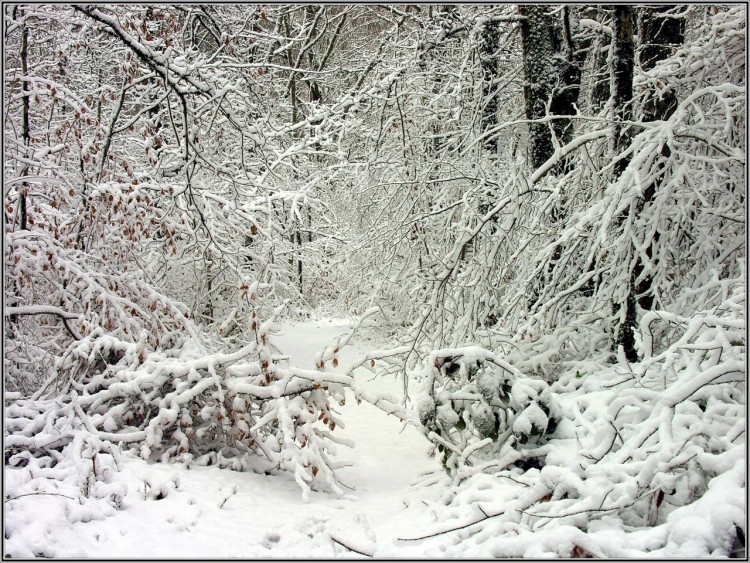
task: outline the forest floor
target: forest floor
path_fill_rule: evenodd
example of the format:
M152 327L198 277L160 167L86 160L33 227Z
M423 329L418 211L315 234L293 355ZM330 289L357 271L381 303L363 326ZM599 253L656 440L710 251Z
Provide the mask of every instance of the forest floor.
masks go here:
M548 455L556 460L541 472L532 468L524 474L528 484L479 472L455 486L429 451L431 446L421 432L365 402L358 405L349 390L345 404L336 407L341 422L333 434L356 444L353 448L338 446L333 459L350 464L336 472L344 488L343 496L314 490L306 502L291 473L269 475L211 467L147 462L131 454L118 457L117 471L98 470L104 480L92 483L93 491L82 503L81 480L93 467L87 458L48 468L32 465L4 470L4 556L13 558L172 559L248 559L453 558L523 557L532 558L596 556L606 558L674 557L691 559L726 556L734 538L735 522L743 521L745 490L746 450L739 445L720 455L703 457L718 474L694 503L658 511L651 527L626 530L621 520L605 515L589 523L584 512L575 525L546 525L555 521L523 513L520 524L512 517L526 501L535 501L549 490L545 480L565 482L576 477L569 468L576 464L576 448L563 438ZM270 341L296 366L313 369L317 353L351 328L349 321L315 317L310 320L280 323ZM362 367L355 374L358 384L372 394L391 394L397 402L403 392L401 379L376 378ZM337 354L342 367L383 344L355 337ZM589 479L589 491L605 498L612 486L610 479ZM108 495L114 489L122 499L116 510ZM744 538L732 550L744 557Z
M120 473L113 477L126 485L121 510L99 511L86 508L73 499L51 494L33 494L6 502L6 555L87 558L342 558L360 557L357 552L378 557L424 557L424 543L399 541L398 537L414 537L438 528L436 509L447 482L438 462L427 454L431 445L421 433L368 403L357 404L349 390L345 406L337 407L346 426L335 430L336 435L356 442L354 449L339 445L335 460L352 463L337 472L343 484L350 488L343 497L314 490L306 503L291 474L269 476L217 468L151 463L125 455ZM288 322L280 326L272 342L289 357L291 365L313 369L315 354L335 337L348 331L349 321L320 318L302 322ZM355 375L368 391L402 396L402 381L376 379L363 368ZM339 356L344 365L372 348L355 337ZM6 476L12 484L14 471L8 470Z

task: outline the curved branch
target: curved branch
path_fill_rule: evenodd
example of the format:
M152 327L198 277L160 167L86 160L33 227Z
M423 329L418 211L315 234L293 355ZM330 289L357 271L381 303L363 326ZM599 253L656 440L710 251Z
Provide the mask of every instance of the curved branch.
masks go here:
M7 317L33 315L42 315L46 314L53 315L60 317L66 329L75 340L81 340L82 337L68 324L68 320L82 320L82 316L78 314L68 312L55 306L45 305L35 305L31 306L9 306L4 308L2 316Z

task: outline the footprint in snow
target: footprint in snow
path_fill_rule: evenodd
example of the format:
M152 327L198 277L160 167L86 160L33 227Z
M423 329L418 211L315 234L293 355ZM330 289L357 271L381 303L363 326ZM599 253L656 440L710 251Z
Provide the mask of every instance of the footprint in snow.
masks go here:
M271 549L274 544L278 543L281 539L279 534L274 532L268 532L265 536L264 540L262 545L267 549Z

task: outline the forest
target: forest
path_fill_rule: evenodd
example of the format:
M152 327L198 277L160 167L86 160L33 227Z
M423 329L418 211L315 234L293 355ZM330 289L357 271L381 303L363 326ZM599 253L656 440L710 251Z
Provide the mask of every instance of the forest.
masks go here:
M150 507L180 499L178 483L136 491L135 470L213 476L242 491L293 491L304 510L346 500L358 467L344 464L350 445L362 455L403 432L432 469L402 491L412 528L397 529L384 514L365 526L267 535L261 556L250 546L227 556L276 557L746 557L746 4L641 5L443 4L4 4L3 212L4 557L91 557L97 541L117 557L115 536L73 546L89 527ZM331 320L309 360L294 361L320 319ZM300 555L293 551L291 533L315 544ZM367 417L361 437L349 416Z

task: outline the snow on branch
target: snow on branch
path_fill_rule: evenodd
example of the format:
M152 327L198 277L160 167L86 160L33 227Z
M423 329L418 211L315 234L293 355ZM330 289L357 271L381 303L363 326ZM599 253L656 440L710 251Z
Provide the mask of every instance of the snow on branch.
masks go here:
M146 350L142 343L127 343L97 332L86 337L72 350L63 371L70 376L69 391L61 394L52 381L45 387L50 398L15 399L7 406L6 445L11 466L29 463L29 456L55 462L57 455L83 434L96 443L118 445L148 459L261 471L290 470L306 496L313 486L341 493L330 456L335 453L334 443L347 443L329 435L341 423L332 402L344 402L346 388L353 382L352 376L282 366L274 362L269 350L268 333L272 324L268 321L256 326L256 340L235 351L210 353L188 346L177 356ZM43 428L54 428L52 435Z

